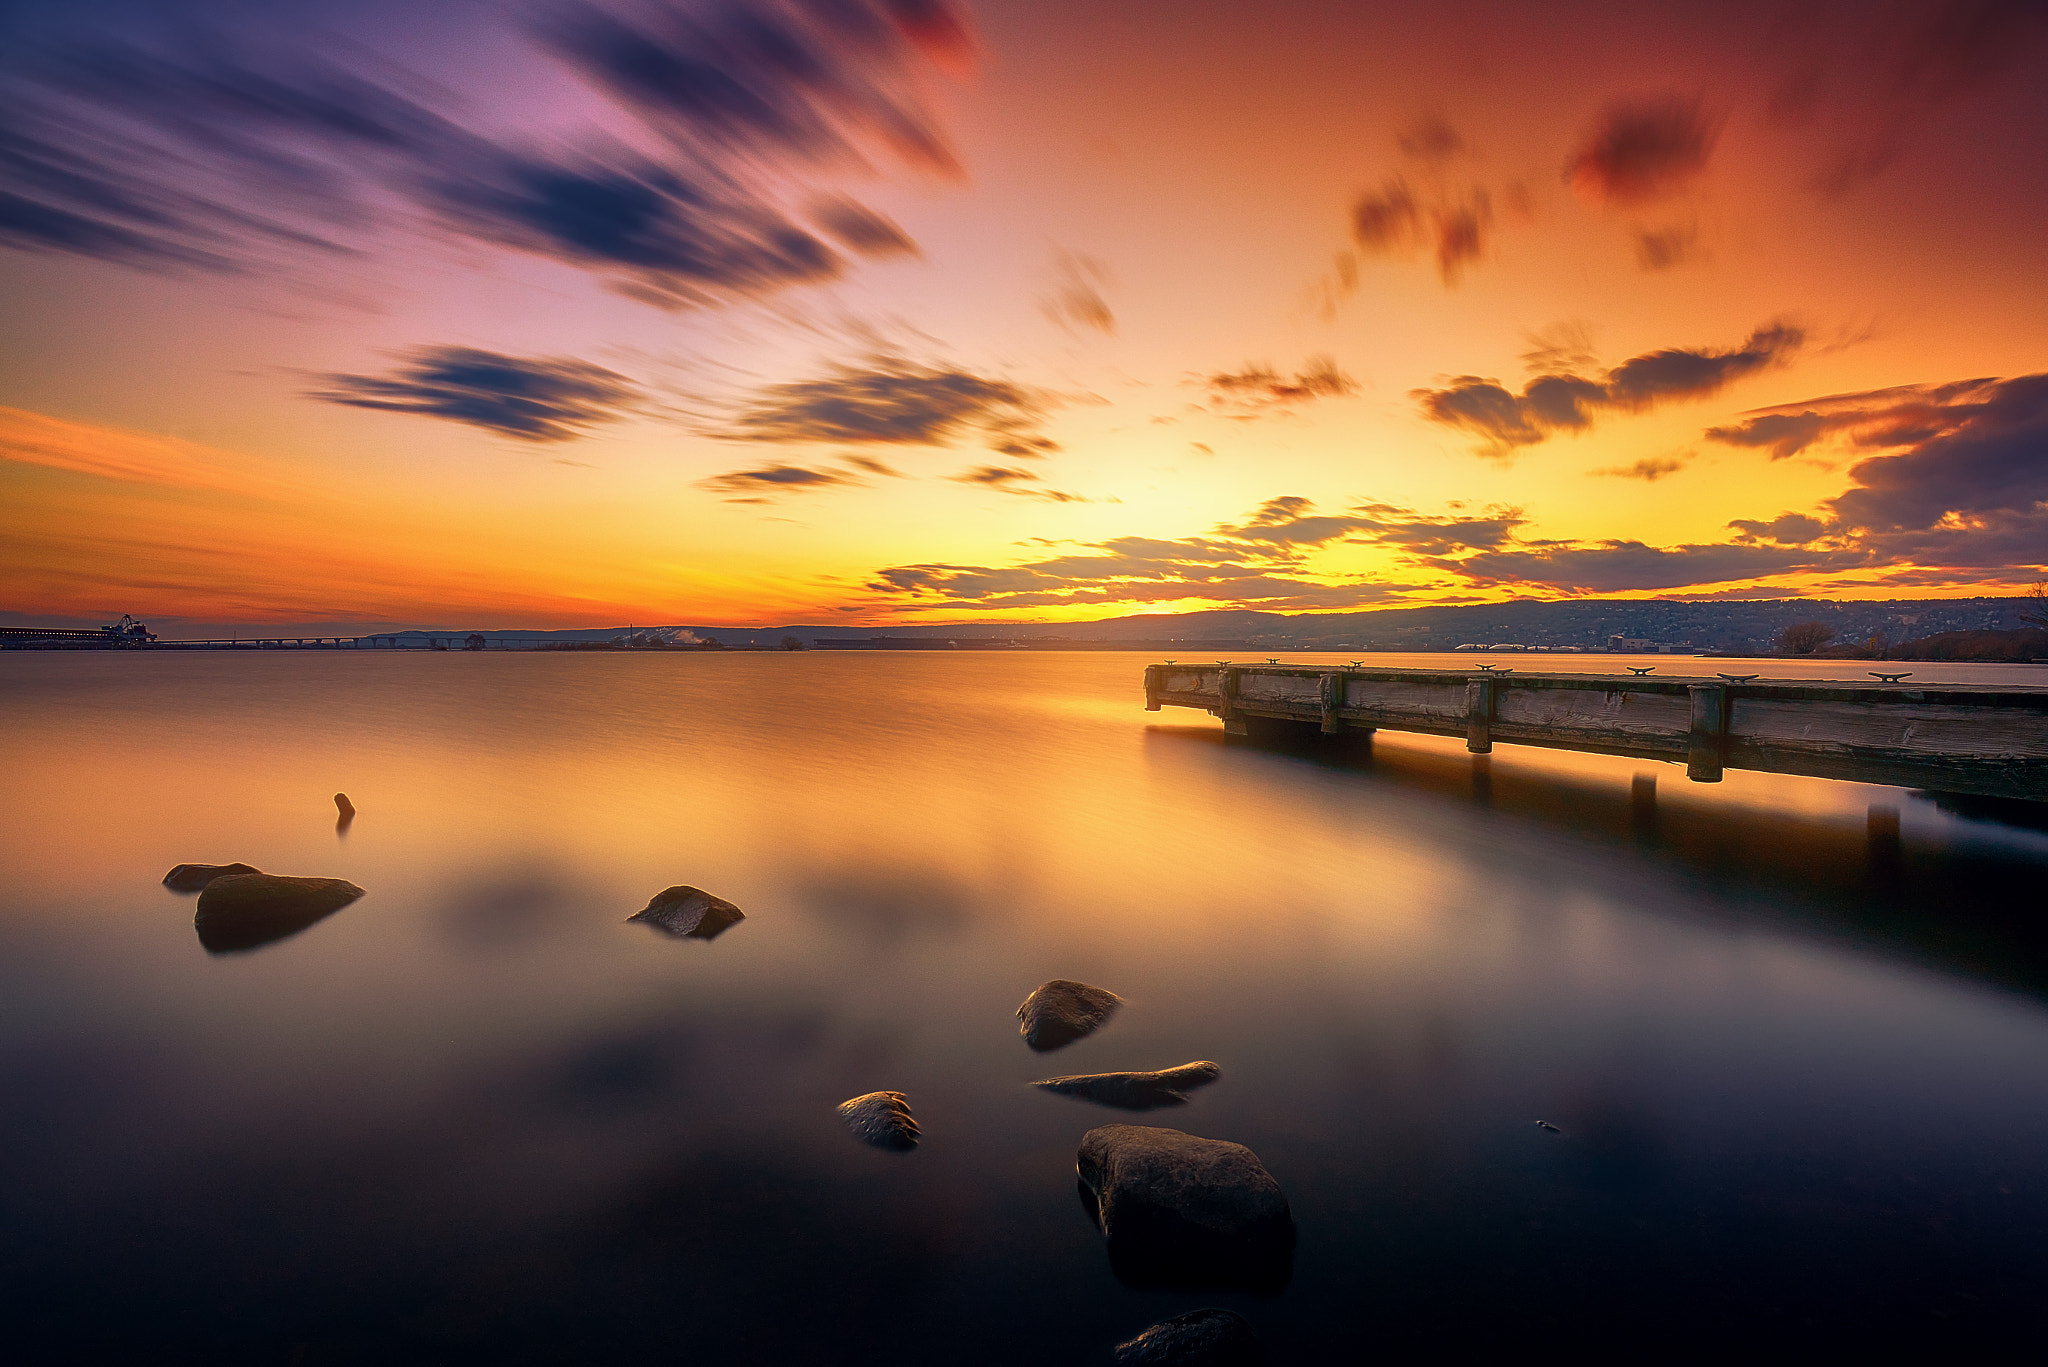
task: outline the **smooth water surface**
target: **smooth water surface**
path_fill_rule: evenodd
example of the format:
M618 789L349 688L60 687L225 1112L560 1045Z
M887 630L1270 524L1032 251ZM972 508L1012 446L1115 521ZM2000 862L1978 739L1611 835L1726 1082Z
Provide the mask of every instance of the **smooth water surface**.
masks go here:
M0 804L0 1282L8 1355L22 1361L390 1362L1093 1363L1149 1323L1209 1303L1245 1313L1275 1365L1597 1351L1666 1360L1793 1344L1826 1351L1983 1344L2035 1322L2048 1258L2048 833L1961 817L1898 790L1740 773L1707 788L1666 766L1381 733L1370 750L1253 749L1194 711L1143 712L1140 656L1101 653L367 653L0 656L6 773ZM1274 1295L1123 1285L1074 1189L1075 1145L1095 1124L1161 1124L1250 1145L1286 1190L1299 1228L1291 1283ZM230 861L360 883L364 899L275 943L215 955L195 937L192 900L158 886L173 863ZM1030 1078L1202 1060L1224 1072L1185 1107L1134 1115L1026 1088ZM1098 983L1129 999L1106 1030L1054 1054L1026 1050L1011 1012L1051 977ZM669 939L624 918L678 882L729 898L748 918L713 941ZM837 1119L836 1102L882 1088L907 1093L925 1136L910 1154L863 1147ZM2048 669L1916 665L1924 680L2048 682ZM1901 811L1903 845L1870 841L1872 805ZM1618 658L1545 659L1517 668L1620 670ZM1865 665L1768 669L1862 679ZM335 791L361 812L338 833Z

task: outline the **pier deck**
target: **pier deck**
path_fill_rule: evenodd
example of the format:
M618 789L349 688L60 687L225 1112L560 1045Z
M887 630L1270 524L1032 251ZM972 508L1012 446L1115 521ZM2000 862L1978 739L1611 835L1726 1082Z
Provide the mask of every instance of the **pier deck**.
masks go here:
M1230 734L1276 736L1310 726L1329 736L1384 729L1464 737L1469 751L1485 753L1498 741L1686 764L1691 779L1713 783L1732 768L2048 802L2048 687L1785 680L1514 673L1503 671L1346 668L1275 665L1176 665L1149 665L1144 679L1147 710L1171 706L1200 708L1222 719Z

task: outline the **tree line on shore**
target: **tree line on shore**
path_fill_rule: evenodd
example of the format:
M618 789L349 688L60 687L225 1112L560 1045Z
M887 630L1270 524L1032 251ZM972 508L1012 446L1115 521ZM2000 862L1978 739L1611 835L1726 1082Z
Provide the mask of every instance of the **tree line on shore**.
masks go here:
M1939 661L2024 662L2048 660L2048 584L2037 584L2030 592L2031 606L2019 614L2026 626L2016 630L1970 630L1938 633L1892 645L1881 635L1874 635L1861 643L1842 640L1834 626L1818 620L1801 621L1784 628L1773 641L1780 655L1832 658Z

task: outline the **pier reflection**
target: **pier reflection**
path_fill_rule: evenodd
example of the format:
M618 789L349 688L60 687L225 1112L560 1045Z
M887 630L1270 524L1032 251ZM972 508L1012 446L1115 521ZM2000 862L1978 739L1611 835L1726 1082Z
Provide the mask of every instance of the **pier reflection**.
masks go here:
M1352 797L1425 829L1489 814L1605 847L1631 846L1638 857L1676 868L1726 897L1720 914L1776 928L1801 927L1904 955L1920 963L2048 998L2048 925L2038 915L2040 890L2048 878L2048 853L2027 843L1914 836L1902 823L1898 799L1813 813L1718 799L1662 798L1656 772L1604 776L1547 767L1541 751L1499 751L1485 755L1397 742L1328 744L1310 733L1248 744L1213 728L1154 726L1149 734L1156 747L1193 749L1238 765L1232 777L1287 778L1272 765L1306 766L1349 783ZM2038 804L1915 794L1941 810L2021 823ZM1605 857L1563 861L1560 876L1628 894L1630 866Z

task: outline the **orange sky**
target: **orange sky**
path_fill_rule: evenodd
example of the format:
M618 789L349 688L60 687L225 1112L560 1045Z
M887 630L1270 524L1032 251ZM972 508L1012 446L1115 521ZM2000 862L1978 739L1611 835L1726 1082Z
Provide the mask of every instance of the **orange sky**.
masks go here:
M0 484L1 609L25 618L505 626L1082 618L1223 606L1305 611L1570 594L1884 597L2009 592L2048 573L2048 183L2048 18L2020 0L1868 5L938 3L558 4L527 24L506 7L272 6L84 0L0 16Z

